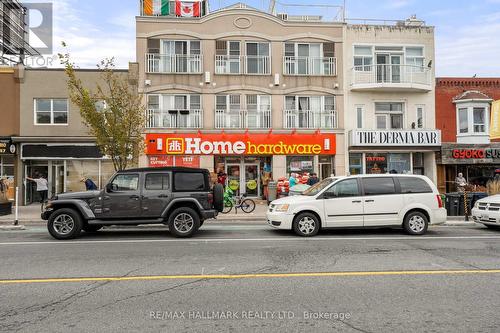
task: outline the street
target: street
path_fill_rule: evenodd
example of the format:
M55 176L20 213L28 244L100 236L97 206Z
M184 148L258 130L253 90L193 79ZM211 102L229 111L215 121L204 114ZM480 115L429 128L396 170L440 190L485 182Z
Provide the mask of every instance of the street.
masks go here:
M435 226L423 237L406 236L401 230L338 230L324 232L312 239L299 238L288 232L276 231L254 221L207 223L195 238L183 240L174 238L162 227L109 229L68 242L54 241L42 227L29 227L27 231L0 232L0 332L158 331L225 332L268 331L417 332L488 332L495 331L500 323L496 310L500 304L500 233L480 226Z

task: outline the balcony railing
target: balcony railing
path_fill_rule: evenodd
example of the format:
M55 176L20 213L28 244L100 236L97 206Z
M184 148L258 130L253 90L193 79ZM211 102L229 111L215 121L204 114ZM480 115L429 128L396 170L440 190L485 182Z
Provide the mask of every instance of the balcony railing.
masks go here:
M147 112L146 124L147 128L203 128L203 114L202 110L195 110L175 109L169 110L149 109Z
M378 65L358 66L352 68L352 87L361 86L376 87L377 85L382 86L391 85L403 87L412 87L412 85L431 86L431 71L428 67L409 65L379 64Z
M243 128L256 129L267 129L271 128L271 110L261 110L257 111L241 110L216 110L215 117L215 128L220 129L232 129L230 128L239 129Z
M242 56L220 55L215 56L215 62L216 74L242 74L271 75L271 58L267 56Z
M284 128L289 129L335 129L338 127L337 118L337 114L335 110L284 110Z
M336 75L336 58L332 57L293 57L287 56L283 58L284 75L301 75L334 76Z
M203 56L198 54L184 55L174 55L156 54L148 53L146 56L146 73L163 73L168 74L172 73L189 74L201 74L203 70Z

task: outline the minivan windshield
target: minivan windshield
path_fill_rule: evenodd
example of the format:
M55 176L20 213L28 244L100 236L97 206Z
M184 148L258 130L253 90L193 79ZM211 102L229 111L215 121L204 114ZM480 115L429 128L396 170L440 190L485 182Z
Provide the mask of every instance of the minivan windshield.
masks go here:
M314 196L318 194L320 192L338 179L339 178L326 178L309 188L305 191L302 194L306 196Z

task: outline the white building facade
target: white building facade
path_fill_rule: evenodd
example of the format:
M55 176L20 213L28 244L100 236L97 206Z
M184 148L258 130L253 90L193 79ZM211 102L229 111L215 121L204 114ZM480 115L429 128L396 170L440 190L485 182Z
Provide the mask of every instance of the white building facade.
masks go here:
M404 173L423 174L436 181L435 151L439 151L441 143L441 132L435 129L435 112L434 29L413 18L391 24L349 24L345 25L344 60L344 76L346 80L346 90L344 102L346 137L346 158L347 172L351 174Z

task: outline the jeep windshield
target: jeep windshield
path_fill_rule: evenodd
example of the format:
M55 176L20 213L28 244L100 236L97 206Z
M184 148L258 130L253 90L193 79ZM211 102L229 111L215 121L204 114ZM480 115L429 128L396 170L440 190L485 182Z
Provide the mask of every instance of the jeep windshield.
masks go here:
M309 196L314 196L318 194L320 192L338 179L339 178L327 178L317 183L302 193L302 195Z

